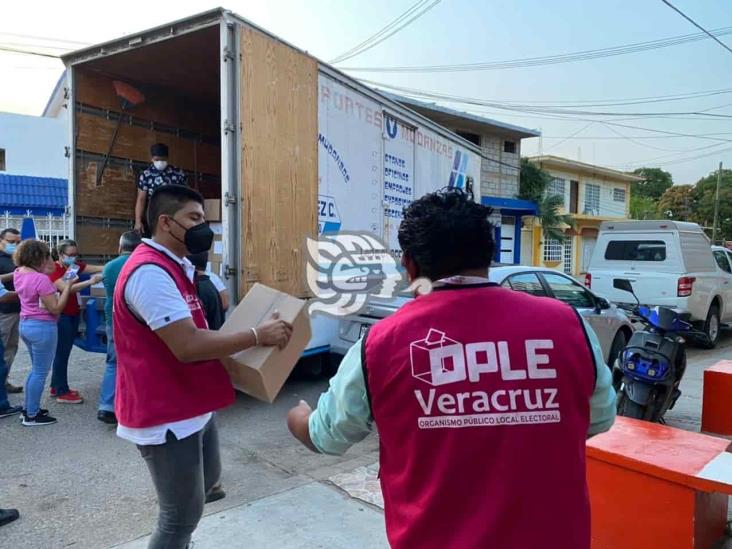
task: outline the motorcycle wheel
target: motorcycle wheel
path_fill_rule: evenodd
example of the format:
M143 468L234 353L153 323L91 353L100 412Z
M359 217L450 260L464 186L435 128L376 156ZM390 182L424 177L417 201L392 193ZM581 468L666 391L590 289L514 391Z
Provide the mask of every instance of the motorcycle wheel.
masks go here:
M624 394L619 395L618 415L636 419L644 419L646 414L646 406L634 402Z

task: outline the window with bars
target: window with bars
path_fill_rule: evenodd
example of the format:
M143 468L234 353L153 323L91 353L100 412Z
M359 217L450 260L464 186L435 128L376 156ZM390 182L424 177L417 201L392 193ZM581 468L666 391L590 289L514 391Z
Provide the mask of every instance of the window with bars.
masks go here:
M624 203L626 199L626 190L622 188L614 188L613 191L613 200L616 202L622 202Z
M547 196L558 195L564 197L565 191L566 180L559 178L553 178L549 183L547 187Z
M599 215L600 205L600 186L593 184L585 184L585 191L584 204L585 214L594 215Z
M563 269L566 274L572 274L573 253L572 238L565 239L563 246Z
M545 262L558 262L562 260L563 247L561 242L559 240L551 239L546 239L544 242L543 258Z

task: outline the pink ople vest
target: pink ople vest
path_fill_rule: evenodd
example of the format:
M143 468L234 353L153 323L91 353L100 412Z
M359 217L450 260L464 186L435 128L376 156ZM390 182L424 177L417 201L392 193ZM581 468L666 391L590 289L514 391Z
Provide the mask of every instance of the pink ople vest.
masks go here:
M393 316L376 323L367 335L363 360L373 415L380 437L380 479L384 497L387 535L393 548L528 549L534 548L587 549L590 545L590 510L586 481L585 446L596 373L590 344L576 311L557 300L536 297L491 285L447 287L411 301Z
M124 298L126 284L133 272L143 265L156 264L169 274L189 306L195 326L206 330L207 324L194 285L186 276L182 268L165 254L143 243L135 250L123 267L115 287L113 321L115 346L117 355L117 369L115 411L119 421L124 427L143 428L187 419L228 406L234 402L234 392L228 374L218 360L183 363L176 358L163 341L144 323L132 314Z

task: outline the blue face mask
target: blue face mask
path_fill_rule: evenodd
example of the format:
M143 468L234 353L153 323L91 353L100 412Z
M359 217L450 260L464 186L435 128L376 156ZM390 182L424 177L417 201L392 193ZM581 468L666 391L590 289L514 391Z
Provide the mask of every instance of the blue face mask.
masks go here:
M67 256L62 259L63 264L67 266L71 266L75 264L76 260L76 258L71 256Z
M17 249L17 245L13 243L9 243L5 245L5 252L9 254L13 254L16 250Z

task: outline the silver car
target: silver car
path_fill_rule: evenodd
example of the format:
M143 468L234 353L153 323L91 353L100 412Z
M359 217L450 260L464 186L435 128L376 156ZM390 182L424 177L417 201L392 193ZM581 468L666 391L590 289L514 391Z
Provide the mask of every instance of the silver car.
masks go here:
M489 280L505 287L535 295L558 299L576 308L598 336L606 363L613 364L633 332L634 327L624 312L603 298L596 295L568 275L549 268L518 266L496 266L489 270ZM333 353L342 355L353 345L370 325L392 314L412 297L407 295L401 295L391 300L372 300L360 314L346 317L340 322L338 338L330 347Z

